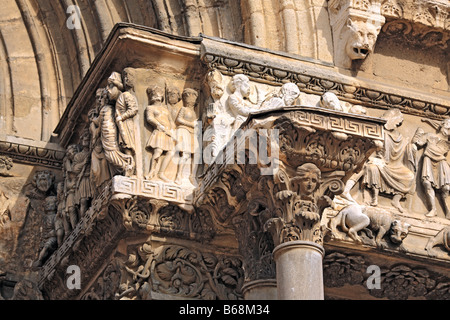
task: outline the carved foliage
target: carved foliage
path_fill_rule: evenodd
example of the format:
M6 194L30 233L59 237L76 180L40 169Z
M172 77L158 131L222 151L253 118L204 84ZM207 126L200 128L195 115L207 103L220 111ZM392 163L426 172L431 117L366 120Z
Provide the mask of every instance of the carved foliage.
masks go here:
M387 298L391 300L403 300L414 297L432 300L437 299L450 299L450 280L449 278L421 267L413 267L402 264L398 264L387 267L380 266L381 270L381 276L380 289L367 289L369 294L377 298ZM323 262L324 272L324 283L326 287L340 287L347 284L354 285L360 285L366 288L366 281L371 273L366 273L371 263L361 256L339 252L330 252L325 257Z
M324 285L327 287L340 287L346 284L362 284L364 280L365 265L365 261L363 257L356 255L347 255L337 252L333 252L326 255L323 262L324 278Z
M359 134L363 135L366 129L358 128L364 126L361 124L337 124L333 119L318 115L310 115L308 120L304 119L302 115L292 114L293 120L288 118L282 117L275 122L275 128L280 130L280 158L290 165L295 167L305 162L312 162L322 169L351 171L356 169L357 165L362 163L366 157L366 153L373 148L372 142L357 137L349 138L347 134L351 130L355 130L354 134ZM313 128L319 126L327 130L329 126L333 126L343 132L327 131L319 131ZM307 122L310 126L302 125ZM328 120L332 123L327 125ZM300 117L298 123L296 119Z
M211 253L203 253L179 246L162 246L155 254L155 259L152 265L152 276L153 290L158 292L192 298L211 299L223 299L232 300L241 298L240 290L243 283L243 275L242 262L238 258L232 257L218 256Z
M193 213L188 212L175 205L170 204L166 201L162 200L154 199L147 200L136 197L113 202L117 209L122 213L124 226L129 230L142 231L151 231L189 238L202 239L210 239L214 233L214 228L210 220L209 213L203 209Z
M151 298L153 293L167 295L175 297L209 300L218 299L230 300L241 299L241 289L243 282L243 276L242 261L236 257L219 255L208 252L202 252L178 245L166 245L153 249L151 243L145 243L134 250L130 250L127 262L121 264L121 274L120 285L115 288L115 299L146 300Z

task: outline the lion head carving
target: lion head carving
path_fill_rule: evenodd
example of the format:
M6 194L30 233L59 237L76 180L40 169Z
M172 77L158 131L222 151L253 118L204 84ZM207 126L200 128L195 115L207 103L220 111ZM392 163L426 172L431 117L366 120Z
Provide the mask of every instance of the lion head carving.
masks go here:
M345 38L345 52L348 57L352 60L357 60L366 58L368 54L373 52L376 40L381 28L381 27L369 22L365 22L358 20L353 21L352 19L348 19L347 24L347 30Z

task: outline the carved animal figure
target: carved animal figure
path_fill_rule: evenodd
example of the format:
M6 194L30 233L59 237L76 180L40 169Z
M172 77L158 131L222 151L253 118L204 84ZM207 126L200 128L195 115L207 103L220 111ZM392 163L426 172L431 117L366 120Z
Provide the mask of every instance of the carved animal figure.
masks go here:
M446 227L439 231L434 237L429 240L427 244L425 249L427 250L429 256L436 256L436 254L433 249L433 247L440 245L444 247L449 253L450 255L450 227Z
M347 23L348 30L346 34L346 40L345 51L348 57L352 60L365 59L369 53L373 52L376 40L382 26L375 26L374 24L356 20L355 22L349 19Z
M337 216L330 221L330 228L332 233L338 238L340 238L337 231L338 226L356 242L362 243L362 239L358 236L358 232L363 231L371 238L373 238L372 231L377 232L375 242L378 247L384 247L381 241L385 235L389 232L389 238L392 243L397 244L401 244L409 232L410 226L409 224L396 219L395 219L393 215L387 211L374 210L356 204L352 204L345 207L339 212Z

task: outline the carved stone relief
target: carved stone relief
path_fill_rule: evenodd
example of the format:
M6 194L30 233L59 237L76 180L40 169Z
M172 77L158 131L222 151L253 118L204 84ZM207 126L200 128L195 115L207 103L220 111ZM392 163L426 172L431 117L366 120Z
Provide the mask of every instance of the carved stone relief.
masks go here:
M334 56L335 64L340 67L347 68L352 67L352 61L365 59L369 54L373 52L377 37L385 21L385 17L381 14L379 5L366 1L361 2L348 0L334 0L329 2L331 27L333 31L334 49Z
M324 268L324 283L327 288L340 287L346 285L359 285L365 288L369 294L377 298L386 298L392 300L405 300L409 298L417 298L433 300L436 299L449 299L449 278L444 275L430 271L421 266L408 266L401 263L388 266L380 265L381 271L380 284L380 288L367 289L366 282L370 274L366 272L368 267L374 263L363 256L356 254L334 251L328 253L324 258L323 266Z
M64 180L58 187L57 209L48 210L55 228L44 244L43 256L59 247L47 269L74 261L88 270L98 255L108 255L95 241L101 241L99 230L90 220L95 210L104 210L105 205L94 208L106 187L113 195L105 200L115 213L104 220L106 239L117 239L122 229L138 234L157 234L196 241L211 241L218 230L236 234L242 259L230 259L180 246L165 246L155 249L143 246L125 262L112 262L102 276L116 286L119 271L123 280L116 290L106 289L100 281L83 295L87 299L149 299L152 292L189 298L239 298L242 281L274 278L275 268L271 253L274 247L287 241L307 240L322 244L329 227L335 240L347 240L339 230L357 243L395 250L405 250L402 244L412 227L391 210L385 210L378 205L378 197L392 197L392 205L400 214L409 212L400 202L416 192L416 183L419 163L418 155L436 147L434 136L424 142L424 132L418 131L413 138L405 137L399 129L404 117L399 110L389 107L403 103L378 92L359 89L358 95L371 101L390 100L384 106L389 109L383 116L387 123L367 116L369 110L360 105L341 101L338 96L355 93L357 89L326 80L297 77L295 84L287 75L276 85L251 82L247 72L236 75L211 69L201 89L194 82L184 83L163 79L141 81L146 71L127 68L121 73L114 72L107 80L107 88L97 90L96 104L91 110L79 143L69 145L63 165ZM266 130L278 130L279 167L266 177L260 173L271 164L224 164L219 161L219 155L238 158L238 154L226 155L227 146L238 146L230 138L241 129ZM349 203L326 225L325 209L333 205L332 198L339 193ZM195 142L199 142L211 157L203 171L196 172ZM371 191L369 206L363 207L357 204L350 192ZM316 104L298 107L305 91L314 96ZM432 191L438 190L446 200L448 193L446 182L432 185ZM202 141L197 141L198 119L203 119L201 133ZM362 176L363 191L353 189ZM253 147L245 149L246 160L252 157ZM348 46L363 54L366 46ZM428 249L441 245L438 235ZM89 237L78 236L88 228ZM445 157L448 150L444 147L439 157ZM368 156L377 149L377 153L366 163ZM440 181L442 174L438 173L433 178ZM442 171L448 170L442 162ZM78 250L85 255L73 254Z
M128 248L128 254L126 258L118 257L111 260L100 276L81 298L87 300L150 300L154 298L159 299L163 297L171 299L175 298L213 300L231 300L242 299L241 290L243 282L243 274L242 263L238 257L196 250L183 246L170 244L159 246L153 245L150 240L141 245Z

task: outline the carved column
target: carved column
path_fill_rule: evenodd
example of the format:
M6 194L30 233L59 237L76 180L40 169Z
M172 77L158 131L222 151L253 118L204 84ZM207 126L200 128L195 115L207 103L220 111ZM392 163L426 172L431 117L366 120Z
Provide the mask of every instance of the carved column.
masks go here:
M323 274L322 261L325 252L323 246L310 241L304 241L298 240L284 243L276 247L274 251L274 257L277 267L278 300L324 300L323 285Z
M195 206L208 210L216 223L222 228L231 227L237 239L240 253L244 259L245 280L242 293L246 299L323 299L322 259L324 254L323 239L326 228L321 224L323 211L331 205L333 196L342 192L346 181L355 171L359 171L371 153L382 144L383 136L382 120L312 107L300 107L252 116L243 128L245 133L254 130L256 137L248 136L249 146L241 142L230 142L224 152L227 159L245 160L232 164L213 163L206 174L195 198ZM234 154L228 153L228 146L234 146ZM244 150L239 150L239 146L246 146ZM265 143L268 150L262 150Z

